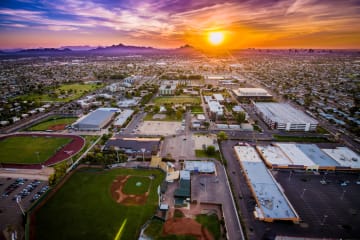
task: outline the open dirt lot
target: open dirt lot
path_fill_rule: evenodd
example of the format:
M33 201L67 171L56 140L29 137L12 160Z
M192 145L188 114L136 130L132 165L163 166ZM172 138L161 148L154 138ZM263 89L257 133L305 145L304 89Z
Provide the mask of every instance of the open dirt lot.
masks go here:
M181 122L176 122L156 121L145 121L141 123L141 124L138 128L138 133L144 135L172 135L177 133L181 128Z

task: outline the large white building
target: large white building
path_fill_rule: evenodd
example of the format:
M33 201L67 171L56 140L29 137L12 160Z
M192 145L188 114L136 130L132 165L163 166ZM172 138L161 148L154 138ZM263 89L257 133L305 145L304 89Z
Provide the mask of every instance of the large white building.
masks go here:
M248 98L249 99L272 99L272 95L268 93L265 89L261 88L237 88L239 89L234 89L233 92L237 98L241 100L242 99Z
M89 130L94 131L98 131L105 127L112 119L114 117L115 113L114 111L110 111L98 109L81 118L76 122L73 124L73 128L74 128L81 131L87 131Z
M254 103L255 109L262 119L267 123L270 128L275 129L290 131L315 131L318 124L318 121L299 110L286 103L277 103L269 102L271 103L264 102L260 103Z

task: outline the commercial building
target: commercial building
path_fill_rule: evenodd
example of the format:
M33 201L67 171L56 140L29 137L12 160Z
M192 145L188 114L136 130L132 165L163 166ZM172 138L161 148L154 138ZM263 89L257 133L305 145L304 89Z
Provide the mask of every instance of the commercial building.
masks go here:
M104 147L104 150L108 150L112 148L116 150L124 152L126 154L131 157L135 158L139 157L140 158L144 156L144 157L148 158L158 153L160 145L160 138L110 138L106 143Z
M272 95L268 93L265 89L261 88L239 88L233 90L234 95L240 100L248 99L255 100L270 100L272 99Z
M335 160L336 162L340 164L341 167L346 168L356 169L359 170L360 168L360 156L356 153L350 149L346 147L338 147L334 149L322 149L325 153Z
M256 151L252 146L235 146L234 149L247 180L248 184L257 204L254 211L255 218L268 222L272 222L276 220L284 220L296 222L299 222L300 218L285 195L282 189L268 170Z
M254 103L254 106L257 113L267 124L270 128L274 129L290 131L315 131L318 124L318 121L299 110L286 103L272 103L263 102L259 103Z
M81 118L76 122L72 125L74 129L82 131L98 131L105 127L113 118L115 114L115 112L111 111L107 111L97 109L97 110L93 111Z

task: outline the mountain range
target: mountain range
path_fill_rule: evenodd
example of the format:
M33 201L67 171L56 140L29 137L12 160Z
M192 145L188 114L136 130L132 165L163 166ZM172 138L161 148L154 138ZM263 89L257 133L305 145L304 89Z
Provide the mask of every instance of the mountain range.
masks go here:
M0 50L0 55L23 55L56 54L76 54L80 53L85 54L133 54L162 53L190 53L198 50L189 45L185 45L178 48L166 49L162 49L150 47L136 46L125 45L121 43L121 44L102 47L80 46L65 46L58 48L46 48L24 49L13 49Z

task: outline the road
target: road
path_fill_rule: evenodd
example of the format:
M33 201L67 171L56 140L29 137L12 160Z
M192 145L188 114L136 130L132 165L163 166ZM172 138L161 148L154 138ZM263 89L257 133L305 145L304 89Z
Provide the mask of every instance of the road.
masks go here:
M225 169L218 161L214 161L216 168L216 175L211 175L193 174L191 181L191 197L192 201L200 202L205 203L214 203L221 204L224 217L225 224L227 231L227 236L229 240L236 240L245 239L242 230L240 222L238 216L236 208L230 188Z

